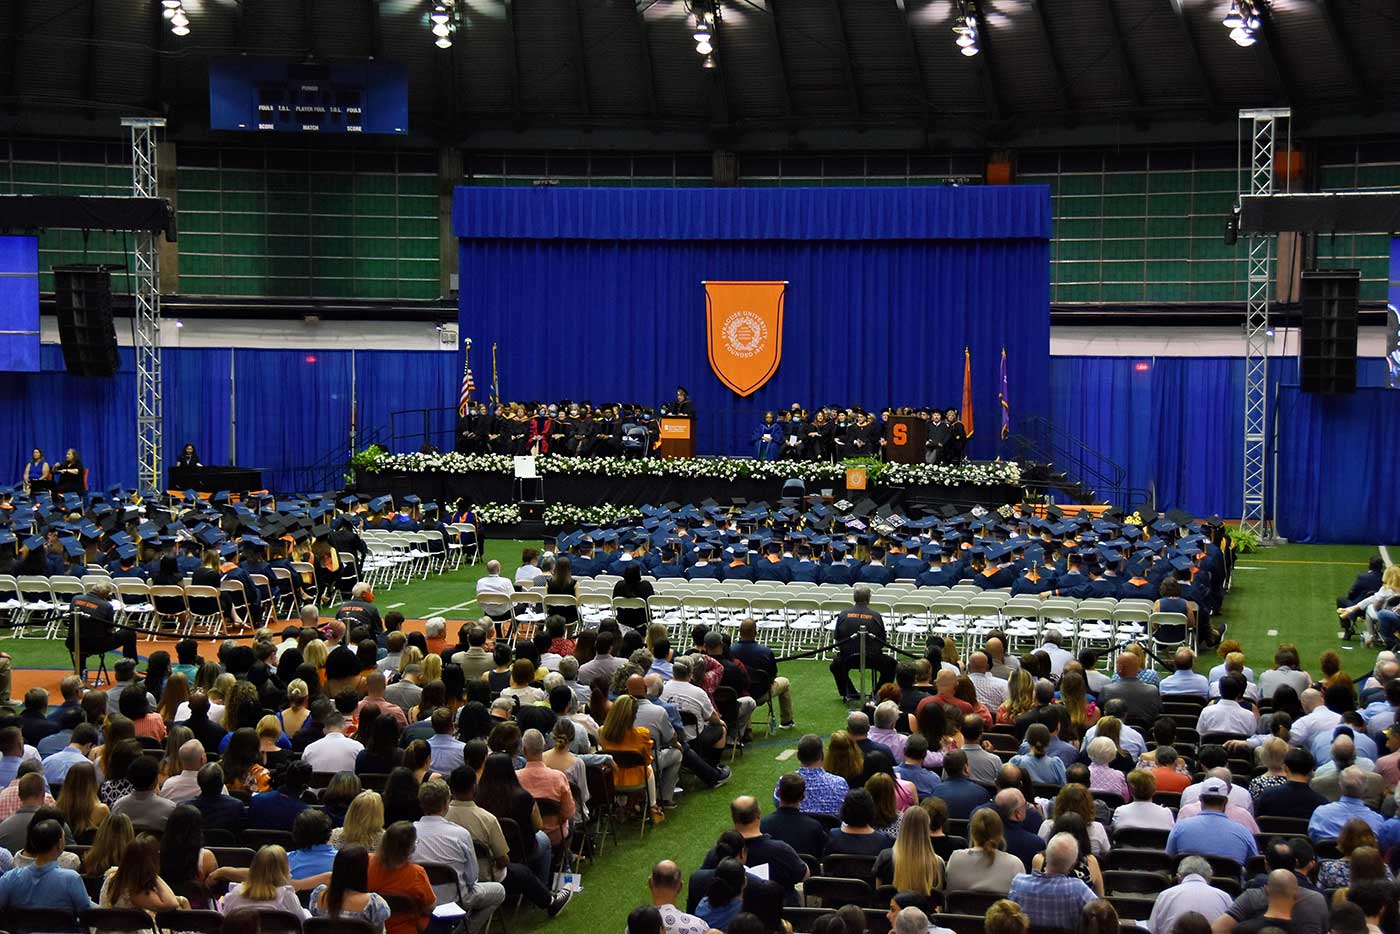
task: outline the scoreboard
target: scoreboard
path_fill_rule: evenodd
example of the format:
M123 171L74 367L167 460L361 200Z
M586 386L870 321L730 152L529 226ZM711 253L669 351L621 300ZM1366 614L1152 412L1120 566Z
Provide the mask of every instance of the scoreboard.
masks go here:
M405 67L392 62L372 61L344 64L308 64L289 60L238 56L210 58L210 129L258 132L406 134L408 130L407 82Z

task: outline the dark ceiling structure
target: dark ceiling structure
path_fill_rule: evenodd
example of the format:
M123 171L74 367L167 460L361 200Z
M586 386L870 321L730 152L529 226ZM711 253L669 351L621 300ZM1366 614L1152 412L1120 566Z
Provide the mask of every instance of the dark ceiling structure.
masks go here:
M7 54L0 58L0 129L24 134L61 132L113 136L117 115L166 115L174 139L207 137L209 55L242 54L328 62L375 58L402 62L409 72L411 138L418 143L504 148L896 148L1039 145L1054 141L1126 141L1129 136L1233 137L1238 108L1291 106L1298 131L1330 135L1400 132L1400 5L1394 0L1259 0L1257 42L1240 48L1222 23L1231 0L976 0L980 55L961 55L951 28L970 0L717 0L713 68L702 68L686 0L456 0L461 20L450 49L435 48L427 0L185 0L191 35L172 36L158 0L4 0L0 13Z

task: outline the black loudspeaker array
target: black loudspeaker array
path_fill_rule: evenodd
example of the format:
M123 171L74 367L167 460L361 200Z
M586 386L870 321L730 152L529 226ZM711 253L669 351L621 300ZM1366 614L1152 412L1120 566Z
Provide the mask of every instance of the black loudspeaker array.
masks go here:
M74 375L96 377L112 377L118 370L118 352L112 313L111 267L99 265L67 265L53 267L55 294L61 344L66 370Z
M1357 338L1360 270L1327 270L1302 272L1302 317L1300 367L1300 385L1305 392L1330 394L1353 393L1356 387Z

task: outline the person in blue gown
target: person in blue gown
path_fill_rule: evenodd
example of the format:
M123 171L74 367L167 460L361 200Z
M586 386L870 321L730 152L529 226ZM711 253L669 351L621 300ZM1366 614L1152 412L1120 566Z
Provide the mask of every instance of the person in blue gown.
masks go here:
M755 458L759 460L773 461L777 460L781 450L783 434L781 426L776 423L774 413L770 411L765 413L763 421L754 431L752 440L755 446Z

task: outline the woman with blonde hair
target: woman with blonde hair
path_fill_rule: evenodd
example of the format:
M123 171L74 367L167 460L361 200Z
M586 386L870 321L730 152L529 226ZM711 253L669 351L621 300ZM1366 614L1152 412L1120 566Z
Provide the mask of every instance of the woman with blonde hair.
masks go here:
M932 891L944 889L944 861L934 852L931 842L929 817L926 811L918 807L909 809L901 821L892 847L881 852L877 858L873 873L880 884L892 884L901 892L914 892L927 897Z
M82 874L91 876L100 875L120 861L122 855L135 839L134 829L129 817L123 813L110 816L98 826L97 833L93 843L83 858Z
M302 649L304 662L313 666L319 671L323 671L329 652L324 640L317 638L312 640Z
M947 882L950 890L968 890L1001 893L1009 892L1013 878L1026 870L1020 859L1004 851L1004 825L996 808L987 807L975 810L969 823L970 847L952 853L947 863Z
M1284 760L1290 748L1288 742L1277 736L1269 736L1259 746L1256 752L1257 763L1264 768L1265 772L1252 778L1248 787L1251 798L1257 801L1264 792L1287 784L1287 775L1284 765Z
M838 730L831 735L828 741L823 767L826 772L843 778L851 788L860 786L864 770L864 757L860 747L845 730Z
M419 683L426 684L442 680L443 662L440 655L430 653L423 658L421 664L422 670Z
M660 802L656 794L654 773L651 767L653 760L653 743L650 732L644 728L636 726L636 699L625 693L613 702L599 731L599 752L621 751L639 753L645 758L645 765L620 768L615 765L615 784L635 787L645 782L648 788L649 801L653 802L653 814L660 812Z
M355 844L371 849L378 847L384 831L384 809L382 796L376 791L362 791L355 797L346 813L343 826L332 830L330 845L338 850Z
M80 762L70 767L64 778L55 806L64 814L64 821L76 839L81 839L91 830L102 828L107 821L110 811L109 807L101 802L98 796L98 786L94 767L88 763Z
M542 761L547 767L565 774L579 792L576 796L580 820L586 820L588 797L585 763L571 752L569 747L575 736L575 730L580 728L567 719L561 717L556 723L549 737L552 745L542 754Z
M402 671L410 665L416 664L421 666L424 658L424 655L421 649L414 645L406 645L400 656L400 660L399 671Z
M1019 719L1035 709L1034 680L1027 671L1017 668L1011 672L1008 681L1008 697L995 711L995 720L997 724L1016 726Z
M308 702L309 691L307 683L298 677L289 683L286 691L287 707L282 710L278 716L281 721L283 733L289 737L295 735L301 728L310 714Z
M291 884L291 876L286 851L280 845L264 845L257 852L248 871L246 881L232 885L219 904L219 910L226 915L243 908L277 910L290 912L298 916L302 914L300 902Z

